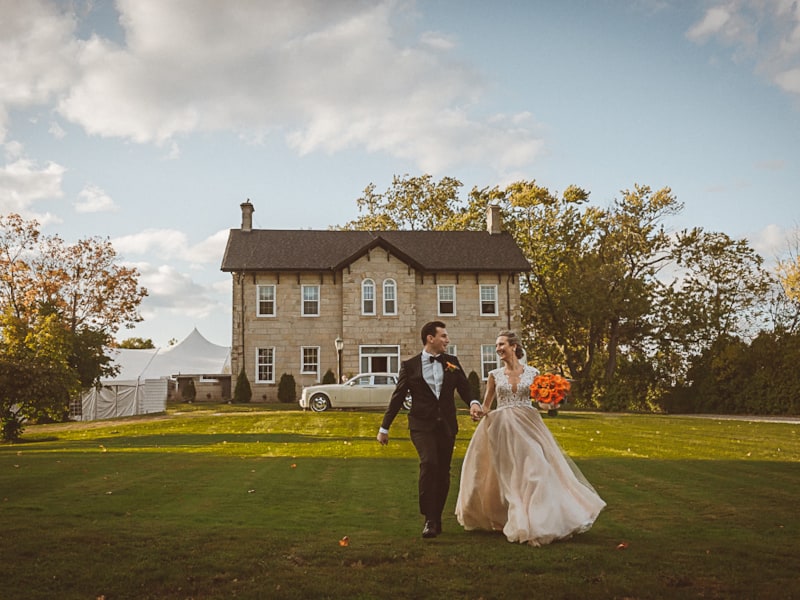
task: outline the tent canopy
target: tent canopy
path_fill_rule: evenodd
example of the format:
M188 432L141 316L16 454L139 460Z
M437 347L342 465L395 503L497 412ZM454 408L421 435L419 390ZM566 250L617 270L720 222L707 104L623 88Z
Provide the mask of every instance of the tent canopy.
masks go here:
M115 349L111 351L114 363L120 367L120 372L116 377L101 381L103 385L119 384L123 382L140 381L173 377L179 375L211 375L230 374L230 348L214 344L206 339L195 327L192 332L178 344L165 349Z
M211 343L195 328L182 342L166 349L109 349L113 364L120 368L116 377L101 379L101 388L86 390L81 397L80 420L90 420L151 413L165 410L168 393L168 379L178 376L217 376L230 374L230 348Z

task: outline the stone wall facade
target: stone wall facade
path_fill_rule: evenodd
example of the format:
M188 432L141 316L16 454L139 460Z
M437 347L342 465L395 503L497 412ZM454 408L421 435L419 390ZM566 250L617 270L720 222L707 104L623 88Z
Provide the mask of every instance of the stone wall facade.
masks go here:
M442 320L446 324L452 345L467 373L474 371L481 376L481 345L493 345L497 335L503 329L519 330L521 322L519 281L517 276L509 273L420 273L383 247L375 247L354 260L348 267L337 272L270 273L266 272L233 273L231 365L234 383L241 368L245 369L252 389L254 402L277 402L278 383L283 372L295 378L298 398L302 387L319 383L326 370L338 373L338 355L333 341L339 336L343 341L342 374L351 376L363 371L365 365L385 365L385 370L396 371L400 362L421 350L420 329L429 320ZM272 285L275 292L274 315L257 316L257 289L259 285ZM319 286L319 316L302 316L301 311L303 286ZM257 375L257 356L260 349L271 349L273 381L261 382ZM439 286L452 286L455 293L454 314L439 314ZM374 314L362 314L362 286L365 280L373 280L375 287ZM303 347L317 348L319 367L314 374L301 373ZM496 315L481 314L481 285L496 292ZM384 283L393 281L396 295L394 314L387 314L384 304ZM387 359L382 353L395 353ZM369 355L376 350L381 356Z

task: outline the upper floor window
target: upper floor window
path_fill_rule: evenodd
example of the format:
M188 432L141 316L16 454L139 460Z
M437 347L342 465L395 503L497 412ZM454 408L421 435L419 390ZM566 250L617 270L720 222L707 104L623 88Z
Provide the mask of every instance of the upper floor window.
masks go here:
M301 374L308 374L319 375L319 347L313 346L315 347L301 347Z
M438 285L438 315L456 315L455 298L455 285Z
M275 316L276 312L275 299L275 285L257 285L257 316Z
M391 279L386 279L383 283L383 312L387 315L393 315L397 314L397 307L396 290L397 288L395 280Z
M365 279L362 283L362 314L367 315L375 315L375 282L371 279Z
M499 359L496 352L496 348L494 344L485 344L481 346L481 365L482 379L484 380L488 379L489 372L498 367L499 365Z
M274 383L275 381L274 373L275 361L275 350L273 346L268 348L256 348L256 381L264 383Z
M498 315L497 296L497 285L480 285L480 314L486 316Z
M320 300L320 289L318 285L302 285L302 316L319 316L320 312L319 308Z

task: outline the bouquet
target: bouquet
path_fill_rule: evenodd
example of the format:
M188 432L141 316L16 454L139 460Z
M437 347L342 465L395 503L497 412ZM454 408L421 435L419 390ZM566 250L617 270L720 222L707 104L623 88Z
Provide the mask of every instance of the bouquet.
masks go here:
M542 408L550 410L556 410L564 400L570 389L570 382L562 376L555 374L545 374L543 375L537 375L530 387L531 399L535 402Z

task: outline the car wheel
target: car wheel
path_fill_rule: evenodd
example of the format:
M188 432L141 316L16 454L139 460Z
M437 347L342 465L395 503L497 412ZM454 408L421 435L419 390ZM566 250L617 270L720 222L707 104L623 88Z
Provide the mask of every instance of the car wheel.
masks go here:
M311 409L315 412L322 412L330 408L330 404L328 398L323 393L318 393L311 396L309 403Z
M407 410L411 410L412 400L411 395L407 395L403 402L403 407Z

